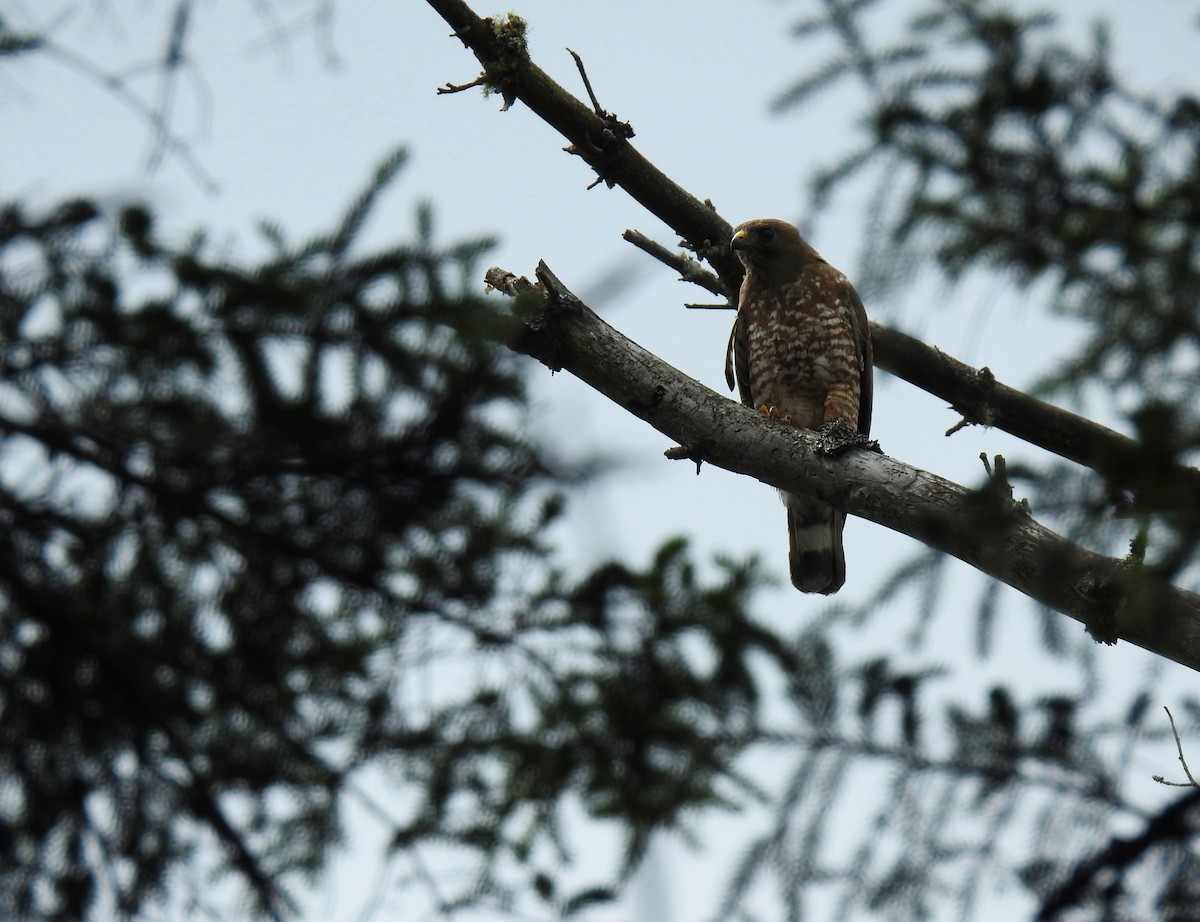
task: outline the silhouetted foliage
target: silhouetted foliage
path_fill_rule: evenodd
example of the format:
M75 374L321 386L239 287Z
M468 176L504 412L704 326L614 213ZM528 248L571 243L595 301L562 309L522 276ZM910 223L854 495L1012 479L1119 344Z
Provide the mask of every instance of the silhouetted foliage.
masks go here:
M0 901L5 917L83 916L101 906L131 916L163 887L174 862L197 860L200 843L215 841L262 911L275 917L288 910L287 880L317 871L339 833L340 797L353 772L371 758L399 756L398 775L424 794L414 818L396 830L396 848L435 836L496 854L515 823L527 848L567 788L582 790L592 812L631 822L630 855L640 854L648 834L689 808L714 800L752 726L756 687L744 662L743 606L756 581L750 569L730 566L720 587L697 587L682 544L671 545L645 574L612 565L573 587L555 573L544 537L567 478L522 433L524 391L515 359L496 343L503 323L487 302L462 292L486 240L436 245L427 208L420 212L416 240L360 256L351 250L372 202L404 160L395 155L333 233L293 248L271 229L271 256L249 268L211 257L202 237L176 249L156 235L152 214L136 205L111 215L82 199L39 217L12 203L0 215L0 296L3 300L0 396L0 665L3 738L0 767L6 822ZM430 667L412 652L416 637L459 646L465 695L416 706L402 687ZM677 647L688 630L737 639L717 652L716 684L696 673ZM472 656L518 658L533 671L491 686L466 665ZM513 815L530 800L545 805L532 819Z
M1094 472L1063 462L1023 462L1010 471L1037 511L1074 540L1119 554L1131 543L1150 565L1178 585L1196 586L1197 512L1155 489L1163 461L1193 463L1200 440L1197 411L1200 299L1200 125L1191 93L1141 92L1121 80L1111 64L1111 31L1100 22L1083 48L1067 38L1049 10L1021 11L993 0L928 0L912 7L906 32L880 33L872 18L899 5L885 0L832 0L793 28L810 54L816 41L837 50L775 99L778 111L790 110L842 81L854 81L866 97L861 143L813 179L814 208L826 208L845 187L879 176L860 287L894 294L932 264L953 283L972 273L995 272L1019 288L1043 282L1053 309L1083 321L1088 335L1076 355L1043 376L1040 392L1088 406L1098 394L1144 447L1134 504ZM1021 702L1021 676L993 690L989 707L977 716L952 705L949 724L962 768L981 772L977 806L1009 802L1010 810L996 812L995 835L1032 801L1035 777L1078 784L1079 801L1047 803L1040 813L1040 840L1055 845L1029 861L1018 877L1041 901L1043 919L1177 919L1197 916L1196 896L1187 887L1200 818L1188 793L1156 814L1134 811L1145 830L1132 850L1103 830L1115 816L1130 815L1120 793L1122 766L1101 755L1104 750L1131 753L1157 678L1131 689L1128 722L1086 720L1090 665L1086 657L1080 693ZM853 611L862 620L884 602L916 593L924 632L944 598L943 572L927 552L918 552L884 583L875 599ZM933 865L888 878L921 898L889 918L916 918L944 888ZM996 585L987 585L976 603L980 655L990 649L998 602ZM1052 656L1066 656L1057 617L1043 612L1045 649ZM923 824L936 824L941 801L926 799Z
M1127 782L1132 756L1145 741L1170 745L1156 708L1161 674L1150 673L1117 704L1100 700L1094 661L1064 639L1059 616L1042 613L1054 690L1027 691L1023 674L965 696L946 689L970 656L990 656L1004 599L995 584L979 593L974 648L953 664L927 663L924 645L958 598L947 590L945 558L925 550L881 577L875 595L803 625L776 627L750 614L765 577L755 560L698 568L683 540L668 542L643 566L620 560L571 578L554 553L555 524L579 475L526 437L523 364L505 350L505 308L477 296L484 239L440 244L427 206L406 242L362 253L359 232L405 158L397 152L330 233L300 244L265 223L265 256L253 261L222 257L201 233L181 246L162 237L149 208L75 200L38 214L17 201L0 206L0 912L6 918L111 918L178 909L186 917L284 917L343 842L351 806L387 829L386 864L409 868L399 884L413 917L479 907L497 917L579 918L617 899L661 831L734 856L713 922L753 918L764 894L782 918L974 918L997 893L1037 903L1042 920L1199 918L1196 792L1148 808ZM927 0L906 36L877 48L864 24L884 0L828 0L795 34L836 37L842 51L780 97L786 108L853 76L868 88L870 138L816 182L818 208L872 164L887 172L861 288L879 290L934 262L953 278L981 269L1004 271L1020 285L1051 278L1057 303L1093 331L1077 361L1046 379L1046 391L1083 398L1092 385L1116 388L1146 449L1145 485L1162 459L1189 461L1196 447L1197 103L1135 94L1113 75L1103 30L1082 53L1057 34L1049 15L1016 13L988 0ZM1064 531L1100 547L1122 543L1145 522L1111 525L1115 493L1093 473L1012 465ZM1153 565L1186 580L1195 552L1195 510L1154 509ZM902 607L912 628L885 655L858 652L854 644ZM621 855L601 867L578 844L581 822L615 831ZM740 812L746 832L735 842L706 843L705 819ZM0 20L0 55L38 52L45 37L13 33ZM166 43L180 59L191 3L176 4ZM166 125L153 125L159 154L178 154ZM1179 707L1195 724L1200 702Z

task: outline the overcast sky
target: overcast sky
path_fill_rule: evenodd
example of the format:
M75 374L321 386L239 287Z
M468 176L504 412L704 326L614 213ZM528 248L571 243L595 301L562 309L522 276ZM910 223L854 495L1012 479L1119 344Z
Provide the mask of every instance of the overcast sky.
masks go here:
M331 226L386 152L407 145L412 161L373 218L365 244L410 238L415 203L432 199L442 241L497 234L501 242L485 261L530 276L539 258L626 335L721 393L728 313L684 311L685 300L711 300L620 240L624 228L638 228L672 247L677 239L619 190L585 189L593 178L582 162L561 152L565 141L519 104L507 113L478 90L437 97L437 85L474 79L477 63L423 1L337 2L328 32L299 27L289 45L272 42L257 3L199 3L190 50L194 63L176 89L171 120L218 189L210 192L178 158L169 157L152 176L144 169L153 144L146 127L115 95L50 54L8 60L0 74L0 197L47 205L75 192L120 201L148 197L172 235L203 226L250 259L261 251L252 226L263 217L279 222L293 240ZM780 117L769 114L769 101L833 50L790 40L787 26L812 8L812 1L612 0L603 3L521 0L510 5L528 21L532 58L562 84L583 95L567 46L581 54L601 103L635 126L635 146L684 187L711 200L732 224L754 217L808 218L804 179L856 141L857 94L849 87L809 110ZM705 560L715 552L757 554L786 582L785 516L773 490L743 477L662 460L669 441L569 377L534 368L537 429L570 457L601 451L624 461L620 470L584 491L563 531L569 561L578 568L615 554L640 565L667 535L686 534ZM1044 373L1079 337L1069 321L1047 319L1037 299L989 279L953 293L928 285L897 301L867 302L868 312L1020 387ZM122 70L136 91L154 100L158 77L150 65L163 46L164 19L145 2L43 4L29 0L0 0L0 11L15 28L36 28L61 15L54 41L102 68ZM1038 452L999 432L976 430L942 436L958 420L940 401L879 373L873 434L889 454L959 482L975 485L982 477L979 452L1037 460ZM1194 76L1196 56L1195 5L1162 0L1134 3L1069 3L1069 22L1082 31L1100 8L1120 17L1113 39L1120 70L1149 91L1169 89ZM1028 659L1039 642L1030 604L1006 589L997 655L955 677L954 696L966 701ZM848 581L840 599L863 599L914 544L869 523L852 519L846 533ZM859 267L866 188L812 223L812 244L853 279ZM701 920L712 892L680 848L669 848L657 873L678 920ZM763 597L763 616L803 624L828 602L783 588ZM966 612L958 621L942 619L933 655L962 666L974 625ZM859 640L859 655L901 647L913 616L898 604L891 631L877 630ZM1154 659L1125 644L1103 652L1104 674L1141 676ZM335 910L354 919L361 895L343 878ZM955 583L971 600L981 584L968 567L954 563ZM614 276L631 281L617 296L600 297ZM301 15L310 4L280 2L282 18ZM1083 629L1071 624L1066 633L1083 644ZM881 17L882 28L896 28L902 19Z

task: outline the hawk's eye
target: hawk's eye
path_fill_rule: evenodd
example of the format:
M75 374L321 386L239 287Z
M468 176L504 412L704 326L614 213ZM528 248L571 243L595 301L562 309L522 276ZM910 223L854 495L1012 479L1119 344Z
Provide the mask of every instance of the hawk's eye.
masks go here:
M759 228L758 235L761 242L769 242L773 240L775 236L775 230L769 227Z

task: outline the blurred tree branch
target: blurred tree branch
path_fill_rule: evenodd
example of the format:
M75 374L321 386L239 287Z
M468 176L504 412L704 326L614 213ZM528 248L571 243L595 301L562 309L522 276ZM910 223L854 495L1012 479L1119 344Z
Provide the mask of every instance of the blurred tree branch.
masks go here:
M1133 866L1147 853L1161 848L1164 841L1188 841L1194 832L1188 818L1200 805L1200 791L1193 791L1179 799L1169 802L1137 834L1126 837L1114 837L1090 860L1078 866L1068 880L1063 883L1043 901L1034 922L1047 922L1060 917L1065 910L1085 904L1098 883L1114 876L1119 877L1127 869Z
M188 63L184 49L190 4L182 1L176 9L163 57L149 66L161 69L162 77L157 100L149 102L131 86L130 74L109 73L78 52L49 36L52 27L42 34L19 35L11 31L0 21L0 55L19 52L38 51L104 89L131 111L149 127L153 134L151 151L147 161L148 168L152 171L160 165L166 155L174 156L199 186L209 193L218 192L218 184L193 151L189 143L171 127L174 94L179 73Z
M208 90L190 55L195 0L175 0L164 30L161 53L150 59L116 71L108 70L55 36L84 4L68 3L52 10L31 10L26 18L45 13L45 19L33 25L18 28L0 14L0 58L40 53L103 89L146 125L151 134L145 168L152 174L169 158L174 158L205 193L218 194L220 185L198 156L185 136L174 128L177 97L183 77L190 79L196 105L206 114L209 107ZM333 0L315 0L298 11L288 9L289 19L285 22L272 0L252 4L257 15L269 25L266 33L255 45L284 45L295 31L311 28L322 43L322 52L330 66L338 61L330 38ZM146 75L157 75L157 85L151 93L138 89L138 79Z

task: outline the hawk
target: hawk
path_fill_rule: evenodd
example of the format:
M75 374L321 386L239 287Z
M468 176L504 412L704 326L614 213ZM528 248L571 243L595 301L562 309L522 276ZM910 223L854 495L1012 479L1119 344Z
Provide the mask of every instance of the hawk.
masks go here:
M864 306L848 279L819 255L791 224L778 220L761 218L737 226L730 245L746 269L727 353L726 376L730 389L736 385L743 403L794 425L813 430L840 419L865 437L869 431L872 406L872 346ZM788 511L790 577L799 591L834 594L846 581L842 534L846 513L803 495L786 493L780 494Z

